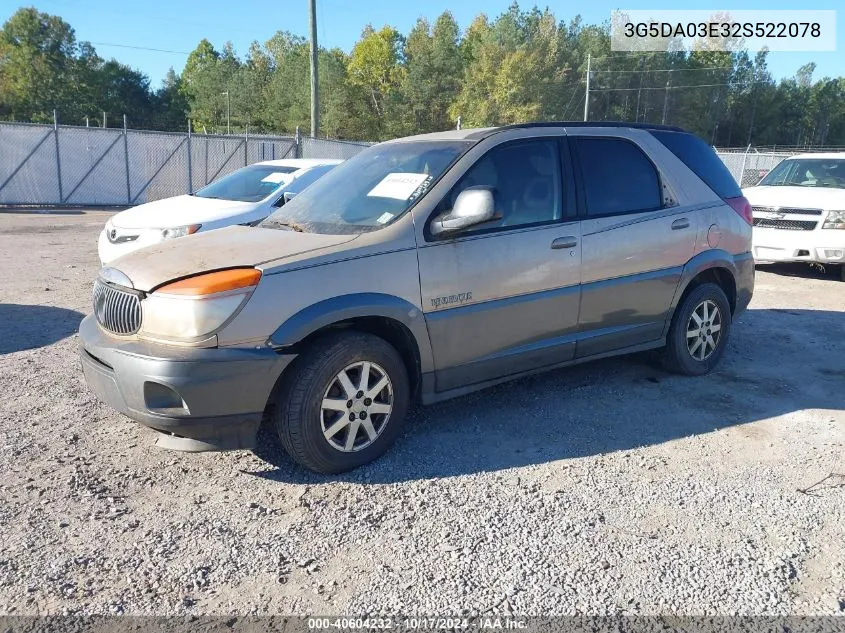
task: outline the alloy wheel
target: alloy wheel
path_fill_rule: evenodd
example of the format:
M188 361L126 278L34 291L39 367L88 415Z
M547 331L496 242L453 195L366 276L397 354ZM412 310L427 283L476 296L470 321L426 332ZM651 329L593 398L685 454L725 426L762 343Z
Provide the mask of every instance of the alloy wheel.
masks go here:
M710 357L716 350L721 339L722 321L722 315L716 303L711 300L707 299L697 305L692 312L686 328L686 337L688 350L693 359L703 361Z
M349 365L339 372L331 381L323 397L320 413L323 436L332 447L343 452L355 452L370 446L382 433L387 426L393 407L393 387L386 370L376 363L369 361L360 361Z

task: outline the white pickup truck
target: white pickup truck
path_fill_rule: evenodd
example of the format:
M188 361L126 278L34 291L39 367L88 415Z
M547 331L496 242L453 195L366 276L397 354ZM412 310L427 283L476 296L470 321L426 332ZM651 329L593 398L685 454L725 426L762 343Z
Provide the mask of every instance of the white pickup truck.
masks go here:
M841 279L845 282L845 153L818 153L797 155L784 160L765 176L757 186L744 189L743 193L753 207L753 255L758 263L800 261L824 265L839 265Z

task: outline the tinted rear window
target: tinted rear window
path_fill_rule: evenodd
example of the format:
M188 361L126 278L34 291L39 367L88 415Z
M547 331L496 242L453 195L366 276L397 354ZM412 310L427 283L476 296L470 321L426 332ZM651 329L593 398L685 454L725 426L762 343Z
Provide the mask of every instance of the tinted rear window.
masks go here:
M581 138L575 140L584 184L587 215L593 217L648 211L662 208L662 199L659 177L652 163L636 145L626 140L615 138Z
M655 137L711 188L717 194L723 198L730 198L742 195L741 191L733 177L711 147L697 137L688 133L659 130L651 130L651 134Z

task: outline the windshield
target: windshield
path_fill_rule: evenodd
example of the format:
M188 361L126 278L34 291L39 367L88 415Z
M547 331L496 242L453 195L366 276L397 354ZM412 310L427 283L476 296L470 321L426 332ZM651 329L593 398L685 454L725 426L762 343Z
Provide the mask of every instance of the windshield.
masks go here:
M247 202L257 202L264 199L290 180L290 173L297 171L297 167L284 166L252 165L238 170L216 181L197 191L194 195L201 198L209 198Z
M809 158L803 159L784 160L765 176L759 184L761 186L789 186L822 187L845 188L845 159L832 159Z
M300 174L291 182L284 189L286 195L294 195L300 193L306 188L315 182L337 166L333 164L317 166L309 169Z
M318 233L358 233L378 229L405 212L427 189L472 143L467 141L409 141L373 146L340 165L291 200L258 226L266 228L289 228Z

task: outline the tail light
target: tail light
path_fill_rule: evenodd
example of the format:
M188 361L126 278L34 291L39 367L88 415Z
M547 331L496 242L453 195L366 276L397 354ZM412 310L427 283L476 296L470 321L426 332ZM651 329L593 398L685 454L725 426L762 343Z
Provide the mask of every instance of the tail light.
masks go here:
M738 197L728 198L724 201L749 225L753 225L753 215L751 206L748 200L743 195Z

